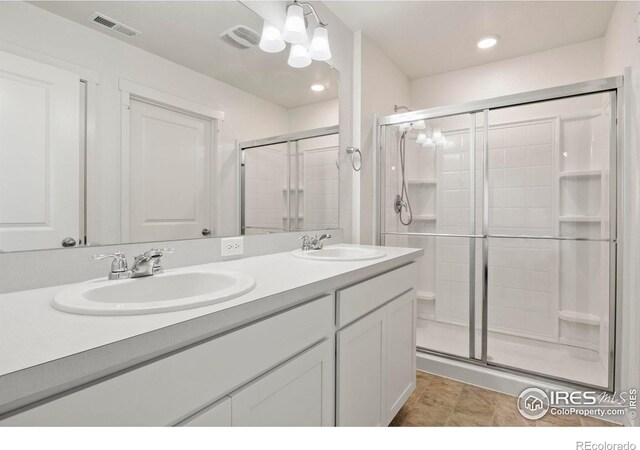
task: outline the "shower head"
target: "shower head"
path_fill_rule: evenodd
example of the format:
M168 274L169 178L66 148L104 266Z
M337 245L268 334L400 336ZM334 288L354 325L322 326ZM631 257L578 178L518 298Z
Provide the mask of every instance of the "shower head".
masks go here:
M413 122L405 123L398 125L398 127L401 132L405 132L409 131L413 129L420 130L427 128L424 120L418 120ZM394 105L394 113L398 113L401 109L407 112L413 111L409 107L401 105Z

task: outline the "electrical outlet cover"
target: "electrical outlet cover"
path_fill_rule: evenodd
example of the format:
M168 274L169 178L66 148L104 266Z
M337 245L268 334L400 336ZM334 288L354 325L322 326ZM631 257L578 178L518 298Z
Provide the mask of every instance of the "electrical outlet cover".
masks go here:
M241 255L244 253L243 242L243 237L233 237L231 238L225 238L221 239L221 256L228 256Z

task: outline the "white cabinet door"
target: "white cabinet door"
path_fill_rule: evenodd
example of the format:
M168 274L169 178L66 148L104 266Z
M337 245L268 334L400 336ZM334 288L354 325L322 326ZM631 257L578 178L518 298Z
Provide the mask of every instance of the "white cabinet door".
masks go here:
M337 387L337 422L339 426L378 426L385 425L386 415L382 414L385 409L384 400L386 357L386 308L381 308L366 316L338 332L337 369L338 378Z
M232 405L230 397L224 397L223 399L210 406L179 424L179 426L194 427L230 427L232 423Z
M129 191L129 230L123 229L123 238L129 241L146 241L169 240L203 237L203 229L211 229L213 224L211 205L212 198L211 171L212 146L211 121L155 105L132 100L130 106Z
M232 426L334 426L334 375L334 340L326 340L231 395L232 399Z
M416 385L416 293L413 289L386 306L387 318L387 337L386 342L387 348L386 377L386 424L390 423L414 390Z
M28 59L0 51L0 251L11 251L60 247L63 238L70 237L79 242L80 236L80 81L76 74Z

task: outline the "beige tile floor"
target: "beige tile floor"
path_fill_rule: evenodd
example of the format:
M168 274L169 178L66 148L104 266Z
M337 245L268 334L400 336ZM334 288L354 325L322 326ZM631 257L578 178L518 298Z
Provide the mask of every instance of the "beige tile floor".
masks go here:
M543 418L535 421L529 420L521 416L517 409L516 402L516 397L481 388L431 374L417 371L417 388L407 402L392 421L390 426L616 426L612 423L587 417L577 416L553 416L549 414Z

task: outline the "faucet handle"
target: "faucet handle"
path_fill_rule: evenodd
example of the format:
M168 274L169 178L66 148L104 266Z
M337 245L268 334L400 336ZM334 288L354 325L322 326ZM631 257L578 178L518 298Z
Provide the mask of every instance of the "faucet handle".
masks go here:
M160 254L161 255L166 254L170 254L174 253L175 249L173 248L154 248L156 249L152 249L152 251Z
M93 260L100 260L108 258L113 258L111 265L111 273L122 273L127 271L128 269L127 261L124 253L120 251L116 251L112 253L100 254L93 255Z
M305 234L305 235L300 236L299 238L302 242L302 249L303 251L308 250L311 248L311 240L310 236L309 236Z
M143 258L156 258L161 257L165 254L169 254L174 252L175 248L153 248L149 250L140 255L139 256Z
M169 254L174 253L175 249L173 248L155 248L150 250L147 254L151 254L150 257L155 258L155 261L152 268L152 274L158 274L163 273L164 269L161 265L161 257L165 254Z

